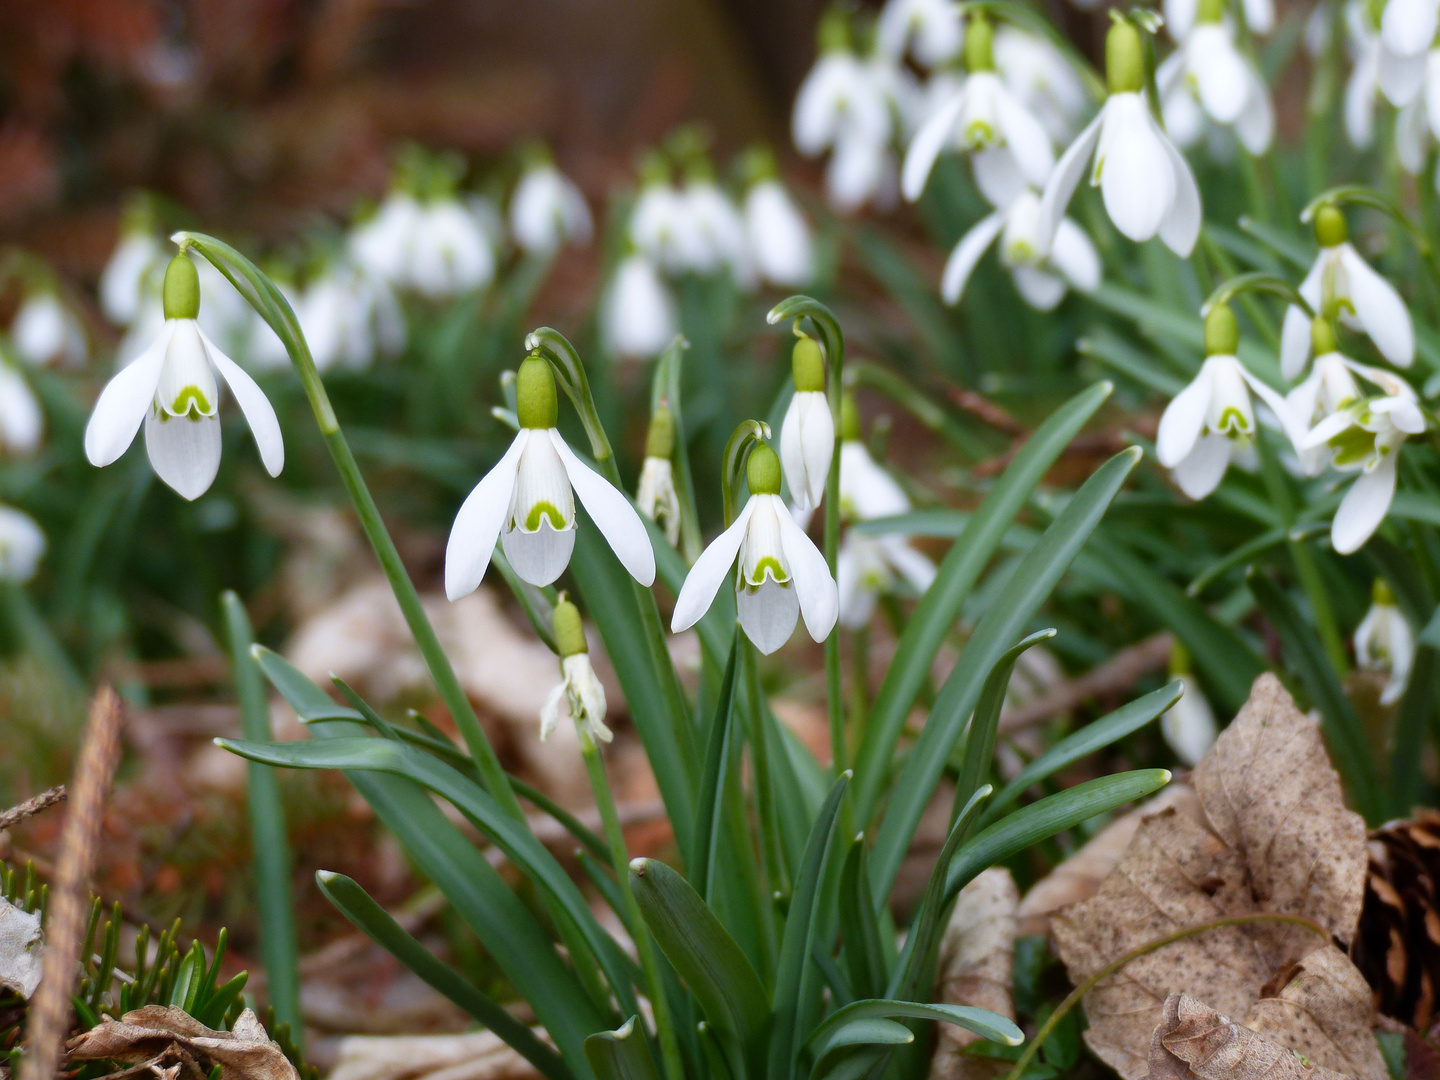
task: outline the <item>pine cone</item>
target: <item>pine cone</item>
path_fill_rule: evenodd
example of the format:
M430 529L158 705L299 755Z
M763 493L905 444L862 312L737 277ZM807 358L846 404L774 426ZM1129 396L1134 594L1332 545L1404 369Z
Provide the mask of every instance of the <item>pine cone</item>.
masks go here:
M1421 810L1410 820L1395 822L1370 832L1370 856L1365 897L1357 933L1352 944L1352 958L1372 986L1378 1011L1424 1034L1437 1022L1437 994L1440 990L1440 811Z

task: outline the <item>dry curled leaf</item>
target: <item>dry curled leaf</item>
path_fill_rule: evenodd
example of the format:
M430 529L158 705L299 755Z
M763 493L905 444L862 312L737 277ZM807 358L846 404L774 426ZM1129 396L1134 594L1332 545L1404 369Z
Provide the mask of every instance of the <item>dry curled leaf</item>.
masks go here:
M456 1034L389 1036L346 1036L340 1041L338 1058L328 1080L427 1080L537 1080L536 1068L491 1032L487 1030Z
M1317 1065L1292 1050L1262 1037L1186 994L1171 994L1163 1004L1161 1020L1154 1029L1150 1046L1149 1080L1344 1080L1341 1074Z
M1300 711L1273 675L1258 679L1249 701L1197 768L1193 779L1205 823L1198 823L1173 808L1145 819L1094 897L1066 908L1051 920L1057 949L1076 985L1127 953L1178 931L1233 917L1264 912L1306 917L1344 944L1353 938L1363 895L1366 854L1364 822L1343 805L1338 777L1329 763L1317 725ZM1329 1069L1367 1080L1385 1080L1387 1073L1371 1030L1373 1013L1367 984L1345 955L1302 925L1259 922L1221 927L1188 936L1132 961L1094 987L1085 997L1089 1046L1128 1080L1137 1080L1149 1070L1151 1038L1169 996L1185 993Z
M1016 1019L1012 991L1018 891L1009 870L995 866L981 873L961 890L942 940L936 998L940 1003L982 1007L1012 1020ZM989 1080L1007 1070L1006 1063L964 1053L964 1049L981 1037L957 1025L941 1025L930 1067L930 1080Z
M250 1009L244 1010L230 1031L218 1031L205 1026L178 1007L155 1005L132 1011L117 1020L107 1018L101 1024L71 1040L67 1047L70 1061L107 1060L135 1063L139 1068L128 1071L136 1074L146 1071L175 1080L204 1080L216 1064L221 1067L221 1080L298 1080L298 1072Z
M33 995L41 979L43 948L40 914L27 912L0 896L0 987L9 989L28 999Z

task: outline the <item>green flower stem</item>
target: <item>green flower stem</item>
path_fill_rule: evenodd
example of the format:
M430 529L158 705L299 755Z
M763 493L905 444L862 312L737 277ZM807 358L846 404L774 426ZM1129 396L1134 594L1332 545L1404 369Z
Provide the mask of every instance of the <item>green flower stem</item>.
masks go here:
M628 849L599 748L586 730L578 728L582 754L600 815L616 878L621 891L628 924L636 929L635 943L647 986L647 994L651 1002L667 1080L686 1080L678 1041L663 982L655 943L648 929L630 883Z
M489 793L515 818L524 821L524 815L499 760L442 647L343 434L294 311L273 283L244 255L219 240L197 233L177 233L173 239L184 249L191 246L210 261L225 276L268 323L284 343L304 389L321 432L365 532L442 699L456 723Z

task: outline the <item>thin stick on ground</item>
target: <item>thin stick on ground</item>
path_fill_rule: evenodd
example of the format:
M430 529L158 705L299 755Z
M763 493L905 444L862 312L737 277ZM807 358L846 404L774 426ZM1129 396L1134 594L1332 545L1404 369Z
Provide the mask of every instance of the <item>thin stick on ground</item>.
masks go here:
M65 800L67 796L67 789L63 784L49 789L9 809L0 812L0 831L14 827L29 818L36 815Z
M89 885L99 844L104 806L119 758L122 704L111 687L102 687L94 699L71 788L70 809L64 827L52 890L41 982L30 1005L27 1029L27 1053L19 1073L21 1080L53 1080L60 1062L62 1042L70 1027L70 1000L89 914Z

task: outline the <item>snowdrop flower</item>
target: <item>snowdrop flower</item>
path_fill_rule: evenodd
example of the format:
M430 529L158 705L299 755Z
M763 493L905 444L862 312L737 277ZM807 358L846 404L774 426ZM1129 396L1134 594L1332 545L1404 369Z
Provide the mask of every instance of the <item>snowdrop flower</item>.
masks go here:
M150 232L150 223L146 220L125 230L101 275L99 283L99 295L102 309L111 322L126 327L138 316L143 301L150 289L150 282L157 277L164 262L164 250L160 241Z
M589 207L578 187L547 160L532 165L520 179L511 198L509 216L511 233L519 247L528 254L548 257L565 245L571 243L583 245L589 242L593 228Z
M0 580L22 585L34 577L47 546L45 535L37 523L25 513L8 506L0 505Z
M355 266L341 263L331 267L308 287L297 302L292 302L310 347L317 369L324 371L336 366L356 370L370 367L377 354L390 355L403 349L406 331L403 314L393 291L387 283L362 272ZM267 324L255 328L279 347L280 367L288 363L288 357Z
M540 739L545 741L558 725L560 702L566 701L569 713L583 736L597 742L608 743L613 740L613 733L605 724L607 705L603 686L598 679L588 658L588 648L579 611L562 593L552 615L553 632L561 660L562 681L552 690L542 708Z
M1043 126L1007 87L996 72L993 50L993 31L988 21L977 15L969 28L965 47L968 75L962 86L946 104L935 109L917 133L906 154L901 181L903 195L912 202L919 197L939 154L951 146L968 152L999 146L1008 148L1026 179L1037 187L1045 183L1055 163L1051 142Z
M1378 80L1382 89L1393 104L1403 107L1419 93L1425 80L1426 59L1434 44L1440 24L1440 5L1434 0L1386 0L1379 24L1379 37L1381 52Z
M283 440L275 411L252 378L215 346L198 322L201 288L195 265L184 251L171 259L163 282L164 326L155 343L111 378L96 403L84 436L86 456L97 468L109 465L127 451L143 421L147 454L158 477L183 497L192 501L208 490L218 470L221 454L219 411L221 380L231 389L254 437L264 466L271 476L278 476L284 464Z
M1052 237L1091 156L1095 157L1090 183L1101 188L1107 213L1123 235L1139 243L1157 235L1177 256L1188 257L1198 238L1202 218L1199 192L1189 166L1152 117L1144 92L1144 51L1138 28L1128 21L1117 21L1109 30L1106 42L1108 98L1097 117L1065 151L1046 184L1041 202L1040 236Z
M498 463L485 475L462 504L452 527L446 552L445 575L447 597L454 601L477 589L490 562L497 538L519 578L537 586L552 584L568 566L576 533L575 498L576 494L626 570L645 587L653 583L655 572L654 553L642 520L627 498L575 455L556 428L558 405L555 379L547 360L533 353L520 364L516 382L519 433Z
M995 66L1005 84L1025 108L1037 118L1054 141L1067 142L1074 134L1090 99L1085 86L1064 54L1051 42L1045 38L1008 25L1002 25L994 30L994 56Z
M11 336L17 352L23 360L33 365L42 365L57 361L70 365L82 364L88 355L85 331L76 315L65 307L53 291L45 290L32 293L23 301L11 327Z
M1164 0L1162 7L1166 26L1174 40L1179 43L1185 43L1196 24L1205 22L1206 0ZM1245 17L1246 29L1254 34L1265 35L1273 30L1275 23L1275 13L1274 0L1242 0L1241 8Z
M649 258L637 251L621 261L609 286L601 312L602 335L609 353L620 357L642 359L657 355L669 346L679 329L678 316L673 298Z
M925 68L936 68L958 56L965 39L965 31L958 5L948 0L888 0L876 24L875 45L880 53L898 62L909 52Z
M1373 585L1372 606L1355 630L1353 639L1357 663L1361 668L1385 673L1388 677L1379 702L1387 706L1399 701L1406 687L1415 652L1415 637L1409 622L1398 607L1393 592L1383 579L1376 578Z
M481 222L451 195L423 203L407 192L392 191L373 218L356 229L351 235L351 251L357 263L369 273L400 288L409 288L430 299L442 299L487 286L495 274L495 257L491 240Z
M867 520L904 514L913 509L910 499L889 473L874 460L859 434L859 419L853 401L842 403L842 440L840 452L840 505L842 517L853 520Z
M0 447L10 454L27 455L39 448L44 425L40 404L22 374L6 362L0 359Z
M417 199L408 192L397 190L390 193L372 217L355 227L349 238L350 254L365 271L381 279L402 287L407 285L413 240L423 216L423 208Z
M1193 145L1203 133L1204 119L1233 130L1241 143L1253 156L1265 153L1274 136L1274 114L1267 88L1259 73L1234 44L1234 29L1223 21L1223 0L1200 0L1200 22L1183 39L1179 48L1159 66L1156 77L1167 126L1180 146Z
M728 268L741 288L753 284L754 273L748 261L746 228L740 213L732 201L717 185L708 161L692 162L690 175L681 193L682 211L687 219L686 228L692 240L689 269L703 275L712 275Z
M1000 260L1010 270L1018 291L1028 304L1040 311L1050 311L1060 303L1069 287L1088 293L1100 285L1102 267L1099 256L1087 235L1068 217L1062 218L1049 245L1038 233L1040 200L1032 190L1026 189L1005 207L985 217L960 239L946 264L941 287L942 298L950 305L958 302L975 267L985 250L999 237Z
M637 507L642 514L663 528L667 540L673 547L679 543L681 528L681 512L678 494L675 488L672 463L675 441L675 427L673 415L663 401L652 414L647 435L645 454L642 464L636 499Z
M635 248L667 273L677 275L696 268L706 257L703 247L705 242L697 232L691 206L683 193L671 184L669 167L659 153L650 155L642 165L640 190L630 217L629 234Z
M837 581L839 604L839 624L850 631L861 629L869 623L879 596L893 591L898 580L904 580L918 594L923 594L934 580L937 572L933 562L908 544L902 534L870 535L850 529L842 539L837 558Z
M809 225L776 175L773 156L765 152L751 156L758 161L754 177L746 193L742 207L745 240L750 264L761 279L771 284L784 287L801 287L811 282L814 272L812 239Z
M1183 694L1173 706L1162 715L1160 727L1165 741L1180 760L1190 767L1196 766L1213 744L1218 732L1215 716L1197 681L1189 671L1188 657L1177 643L1171 665L1172 676L1183 684Z
M789 639L800 615L813 641L825 641L835 625L838 609L837 588L823 555L795 521L780 496L781 464L774 450L762 444L752 449L746 468L751 495L734 522L705 549L688 574L675 604L671 628L676 634L694 625L708 610L729 571L739 558L736 586L738 620L748 639L765 655L773 653Z
M1412 175L1418 175L1424 168L1430 142L1440 138L1440 50L1432 50L1427 56L1423 93L1417 95L1401 109L1396 121L1395 144L1398 158L1403 168ZM1440 169L1436 170L1434 180L1436 190L1440 192Z
M799 510L808 511L818 506L823 496L834 452L835 426L826 392L825 362L819 343L803 335L796 342L792 351L792 372L794 391L783 421L780 436L780 455L784 475Z
M1398 367L1409 367L1414 358L1414 332L1410 314L1396 289L1365 262L1348 241L1346 222L1339 208L1329 204L1318 209L1314 221L1315 236L1322 249L1298 291L1318 314L1338 318L1342 325L1365 332L1385 359ZM1283 320L1280 358L1282 374L1289 380L1298 376L1309 358L1312 325L1299 305L1290 305Z
M1186 495L1199 501L1216 489L1231 461L1237 458L1243 463L1252 458L1257 419L1250 395L1255 393L1277 417L1292 443L1298 441L1289 410L1280 395L1248 372L1235 355L1238 344L1238 325L1229 306L1217 303L1207 314L1205 324L1206 359L1197 377L1171 401L1162 415L1156 438L1157 457Z
M1371 17L1369 4L1364 0L1350 0L1344 11L1347 36L1347 49L1352 61L1352 70L1346 85L1343 108L1346 133L1353 147L1358 150L1369 149L1374 137L1375 112L1382 71L1382 48L1378 31Z

